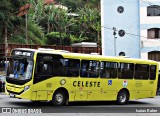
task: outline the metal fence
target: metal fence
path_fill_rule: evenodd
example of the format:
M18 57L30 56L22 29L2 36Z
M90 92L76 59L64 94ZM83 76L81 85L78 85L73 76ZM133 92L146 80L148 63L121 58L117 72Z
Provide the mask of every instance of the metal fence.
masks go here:
M43 48L49 48L57 50L65 50L76 53L86 53L88 54L93 53L97 53L101 54L102 52L101 48L99 47L77 47L69 46L65 46L57 45L59 46L53 45L34 45L18 44L8 44L8 51L7 55L8 57L12 49L17 48L30 48L34 49ZM0 57L1 59L4 58L5 54L5 44L0 44Z

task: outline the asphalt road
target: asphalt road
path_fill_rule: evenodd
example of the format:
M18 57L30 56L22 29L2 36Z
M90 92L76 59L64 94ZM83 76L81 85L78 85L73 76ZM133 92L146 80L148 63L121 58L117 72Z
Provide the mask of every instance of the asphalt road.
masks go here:
M160 113L160 96L156 96L155 98L151 98L136 100L130 101L129 104L125 105L117 105L116 102L112 101L102 102L77 102L69 103L69 106L62 106L56 107L58 106L53 106L48 102L32 102L28 100L13 98L11 98L3 93L0 93L0 113L6 112L7 111L6 108L9 108L9 111L11 108L11 112L18 113L16 112L25 113L31 112L36 113L116 113L143 113L147 112L154 113Z

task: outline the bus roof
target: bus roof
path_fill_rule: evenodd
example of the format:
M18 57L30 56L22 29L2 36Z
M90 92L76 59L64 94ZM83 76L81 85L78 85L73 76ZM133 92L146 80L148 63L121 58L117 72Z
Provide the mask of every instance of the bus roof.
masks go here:
M142 64L151 62L154 63L159 63L157 62L152 60L148 60L133 58L126 57L122 57L106 56L89 54L79 53L74 53L64 50L57 50L44 48L40 49L36 49L24 48L16 48L13 50L20 50L31 51L39 53L43 53L56 54L60 54L66 58L68 57L69 58L74 58L87 59L89 58L91 60L106 60L106 59L110 61L123 62L123 61L126 62L131 62L131 63L133 62L142 63Z

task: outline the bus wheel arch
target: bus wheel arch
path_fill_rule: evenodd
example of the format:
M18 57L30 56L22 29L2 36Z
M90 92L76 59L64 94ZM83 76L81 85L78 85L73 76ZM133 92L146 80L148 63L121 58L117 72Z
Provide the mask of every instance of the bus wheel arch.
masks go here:
M117 95L117 102L119 105L123 105L128 103L129 102L130 94L128 89L124 88L120 90Z
M52 105L59 106L68 105L69 98L69 94L67 90L68 89L66 89L62 87L60 88L59 88L56 90L55 91L53 94L52 99L51 103L52 101Z

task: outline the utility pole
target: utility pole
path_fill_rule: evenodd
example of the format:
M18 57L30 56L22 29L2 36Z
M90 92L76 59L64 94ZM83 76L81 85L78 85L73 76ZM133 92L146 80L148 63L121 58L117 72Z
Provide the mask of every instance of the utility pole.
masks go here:
M116 57L116 37L117 39L116 34L116 29L117 28L113 27L113 31L114 39L114 53Z
M7 24L5 24L5 59L7 63L7 59L8 49L8 45L7 38L8 40L7 35L7 30L8 32L7 28Z

